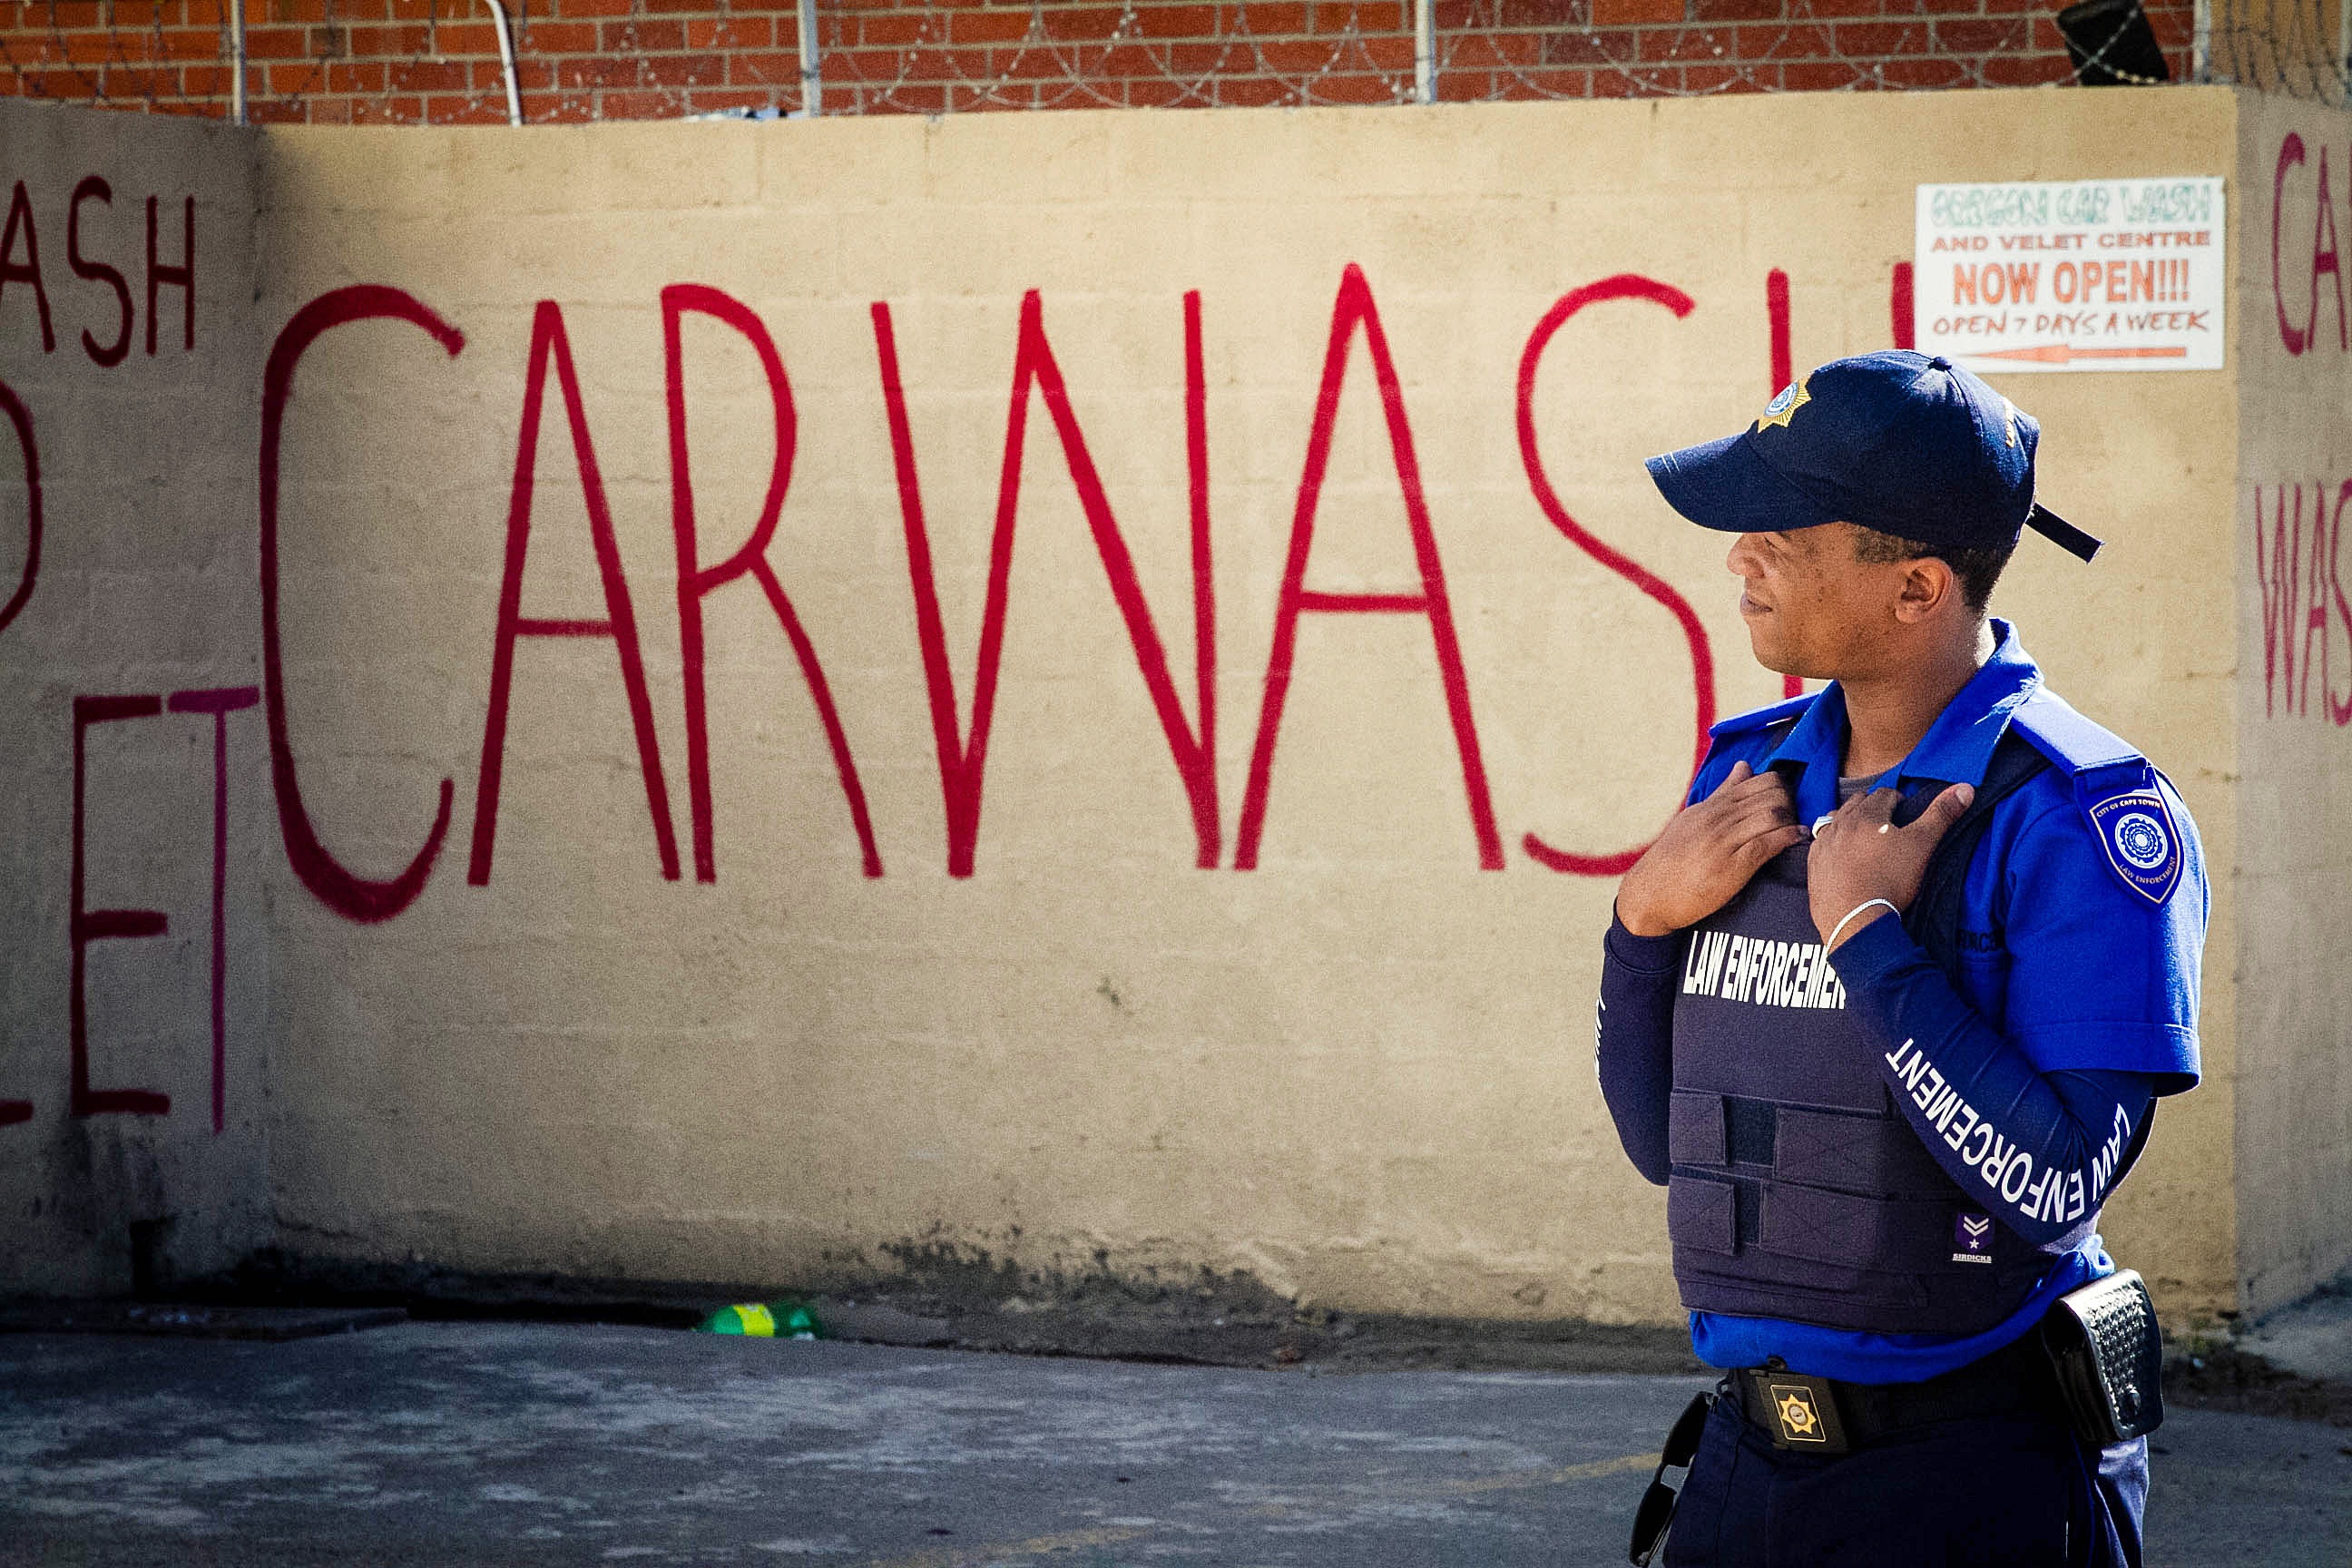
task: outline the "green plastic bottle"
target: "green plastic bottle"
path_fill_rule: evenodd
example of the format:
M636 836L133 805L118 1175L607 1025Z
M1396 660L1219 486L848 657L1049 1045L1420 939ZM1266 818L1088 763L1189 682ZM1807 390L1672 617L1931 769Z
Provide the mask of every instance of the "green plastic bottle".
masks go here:
M756 1303L733 1304L718 1310L699 1326L700 1331L727 1335L813 1341L822 1338L822 1330L814 1315L805 1304L790 1300L771 1305Z
M752 1337L773 1337L778 1330L774 1317L768 1306L752 1303L731 1305L719 1309L700 1325L700 1331L712 1333Z

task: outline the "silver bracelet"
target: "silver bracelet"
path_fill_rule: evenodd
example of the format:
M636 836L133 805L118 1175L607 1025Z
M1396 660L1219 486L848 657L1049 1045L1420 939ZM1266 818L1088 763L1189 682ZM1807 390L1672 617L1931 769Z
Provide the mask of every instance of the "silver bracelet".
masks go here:
M1858 905L1838 921L1823 943L1824 953L1832 950L1837 945L1840 934L1855 917L1874 906L1883 906L1899 917L1901 912L1888 899L1874 898Z

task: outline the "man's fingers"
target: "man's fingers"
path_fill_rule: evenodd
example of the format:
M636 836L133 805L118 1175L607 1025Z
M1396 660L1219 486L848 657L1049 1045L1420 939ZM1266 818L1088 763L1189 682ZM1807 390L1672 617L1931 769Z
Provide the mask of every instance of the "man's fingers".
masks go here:
M1868 805L1869 795L1858 793L1843 798L1831 816L1841 826L1858 824L1864 820Z
M1769 770L1760 773L1746 773L1747 763L1735 764L1734 770L1709 799L1736 802L1761 795L1785 794L1788 786L1780 774Z
M1737 805L1757 800L1772 799L1790 799L1787 783L1776 773L1768 771L1741 781L1736 785L1728 784L1718 795L1728 805Z
M1804 840L1805 831L1801 826L1790 824L1770 829L1748 838L1739 848L1738 858L1753 868Z
M1734 837L1742 837L1793 822L1795 818L1792 807L1784 800L1764 798L1748 805L1731 816L1726 823L1726 831Z
M1712 794L1698 805L1717 820L1728 820L1740 815L1759 800L1788 799L1788 787L1779 774L1769 771L1759 774L1749 773L1746 763L1738 763Z
M1709 805L1715 808L1714 819L1708 824L1709 835L1721 850L1728 852L1741 847L1750 837L1794 820L1794 813L1784 798L1768 794Z
M1973 789L1966 784L1955 784L1938 794L1910 826L1909 831L1923 832L1930 843L1939 840L1967 810L1973 799Z

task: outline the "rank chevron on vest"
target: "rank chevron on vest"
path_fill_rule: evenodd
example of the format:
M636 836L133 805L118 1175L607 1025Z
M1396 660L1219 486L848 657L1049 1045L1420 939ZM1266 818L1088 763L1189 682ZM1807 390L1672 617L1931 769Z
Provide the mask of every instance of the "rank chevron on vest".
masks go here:
M1817 942L1806 943L1750 937L1727 931L1702 930L1692 940L1682 986L1683 994L1780 1008L1843 1009L1847 993Z

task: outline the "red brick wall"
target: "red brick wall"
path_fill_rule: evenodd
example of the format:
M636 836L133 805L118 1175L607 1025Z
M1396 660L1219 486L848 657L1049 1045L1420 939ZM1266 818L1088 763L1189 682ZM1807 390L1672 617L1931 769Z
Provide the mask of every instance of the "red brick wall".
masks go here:
M824 112L953 112L976 109L1400 101L1412 93L1413 47L1411 0L1250 0L1217 5L1174 0L1041 0L1031 3L819 0ZM2065 80L2070 73L2050 0L1437 0L1442 100L1675 95L1733 91L2020 85ZM526 117L534 121L660 118L730 109L800 106L796 12L789 0L511 0ZM506 115L497 41L482 0L247 0L252 118L338 123L499 121ZM0 0L0 92L173 112L226 113L231 59L224 0ZM2147 0L2177 80L2186 77L2191 0Z

